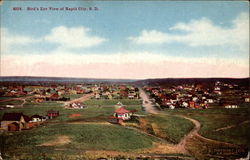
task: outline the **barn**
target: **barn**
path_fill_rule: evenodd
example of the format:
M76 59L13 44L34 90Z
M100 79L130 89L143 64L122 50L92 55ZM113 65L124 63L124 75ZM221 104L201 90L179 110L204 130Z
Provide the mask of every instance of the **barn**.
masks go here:
M1 121L1 128L5 130L12 131L19 131L23 129L28 129L28 124L31 119L27 116L22 113L4 113L4 114Z

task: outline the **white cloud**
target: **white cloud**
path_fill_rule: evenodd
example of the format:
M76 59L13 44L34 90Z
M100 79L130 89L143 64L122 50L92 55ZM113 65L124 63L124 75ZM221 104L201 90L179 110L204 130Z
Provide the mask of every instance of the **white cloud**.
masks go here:
M49 42L54 43L61 45L61 47L70 48L85 48L95 46L107 41L107 40L101 37L95 36L90 35L89 32L92 31L88 28L82 27L68 28L64 26L60 26L52 29L50 34L45 36L44 39Z
M159 44L168 42L170 40L169 37L171 35L166 34L168 33L163 33L155 30L147 31L148 30L144 30L141 32L141 36L137 37L129 37L128 39L138 44L144 44L157 43Z
M25 35L13 34L10 33L7 28L1 28L1 51L2 53L6 53L11 52L11 46L20 45L28 45L34 43L41 41L40 40L30 36Z
M175 42L182 43L186 44L190 46L204 46L227 45L231 45L239 47L242 51L248 51L249 35L249 13L241 13L236 19L232 21L232 27L228 28L224 28L220 26L215 25L212 21L206 18L203 18L199 20L192 20L188 23L178 23L171 27L170 31L174 30L184 32L180 34L166 33L154 30L143 30L138 37L129 37L128 39L137 44L154 44L171 43Z

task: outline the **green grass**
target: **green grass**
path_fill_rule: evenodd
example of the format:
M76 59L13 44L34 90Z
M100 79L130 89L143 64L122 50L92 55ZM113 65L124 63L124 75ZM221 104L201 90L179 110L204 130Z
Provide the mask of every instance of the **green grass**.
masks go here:
M20 105L24 102L21 100L12 100L8 101L0 102L0 105L5 105L9 104L16 105Z
M229 129L219 131L215 131L216 129L226 127L232 125L236 125L244 121L249 120L250 120L250 108L248 107L241 107L243 108L233 109L216 108L210 109L204 109L206 110L201 109L195 110L197 109L183 109L169 110L165 110L164 112L172 115L176 115L181 114L197 120L201 123L201 128L199 132L202 136L216 140L221 141L227 142L235 144L244 145L249 147L250 146L249 135L249 131L250 129L249 124L237 126Z
M85 94L63 94L62 97L70 98L70 100L73 100L81 97Z
M85 105L115 105L119 102L120 102L124 105L140 105L142 104L142 100L136 99L132 100L134 99L125 99L109 100L99 100L91 99L84 102Z
M17 132L12 135L2 135L1 139L2 141L4 137L4 147L5 155L11 157L15 154L16 156L21 155L29 154L36 155L40 155L44 153L49 154L55 154L57 153L69 155L70 154L76 154L80 151L89 150L104 150L127 151L133 151L138 149L151 147L153 141L157 141L156 139L135 131L135 130L125 128L121 126L115 125L82 124L47 124L49 125L39 127L34 129L21 132ZM44 142L56 139L56 137L61 135L69 136L71 142L62 146L54 146L50 147L40 146L36 146Z
M173 143L178 143L185 135L191 131L194 126L191 122L185 119L179 117L168 115L153 115L151 116L147 116L146 119L149 123L156 123L160 129L163 135L161 137Z
M31 116L35 114L44 115L46 115L48 110L55 110L59 111L60 115L60 116L52 120L61 121L84 120L88 118L95 118L95 117L99 120L105 121L108 120L109 116L113 115L114 109L115 111L115 107L114 105L96 106L92 106L88 105L86 108L82 109L65 109L61 103L51 102L45 102L43 103L32 103L24 104L26 105L22 108L16 108L10 109L0 110L0 116L1 118L5 111L6 112L21 112L26 115ZM144 111L142 111L140 106L136 105L130 105L125 107L126 109L131 110L135 109L139 111L135 113L141 114L144 114ZM76 113L81 114L81 116L72 118L69 118L69 115L74 114Z
M37 102L26 102L24 105L24 107L62 107L63 105L63 103L52 101L47 101L39 103Z
M3 100L15 98L17 97L10 97L2 96L4 97L0 97L0 100Z

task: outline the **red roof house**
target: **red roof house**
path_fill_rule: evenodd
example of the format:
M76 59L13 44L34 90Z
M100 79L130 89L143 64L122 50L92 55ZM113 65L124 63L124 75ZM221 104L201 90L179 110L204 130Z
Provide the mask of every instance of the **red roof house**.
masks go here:
M51 119L54 117L60 116L59 115L59 111L50 110L47 112L47 116Z
M114 111L114 117L116 117L118 119L126 120L130 119L130 118L132 114L132 112L128 110L127 110L123 107L121 107L117 109Z

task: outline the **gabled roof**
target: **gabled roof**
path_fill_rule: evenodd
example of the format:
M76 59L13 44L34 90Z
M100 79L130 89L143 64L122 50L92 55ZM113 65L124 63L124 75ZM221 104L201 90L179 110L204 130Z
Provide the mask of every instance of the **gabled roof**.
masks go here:
M41 116L37 114L34 115L30 117L33 118L38 118L42 119L42 116Z
M120 114L129 113L131 112L127 110L123 107L121 107L117 109L116 108L115 113Z
M25 122L28 122L32 120L29 116L25 115L23 115Z
M19 121L23 115L22 113L4 113L3 118L2 116L2 121Z
M3 118L2 116L2 121L19 121L21 118L22 116L26 122L29 122L30 121L30 117L27 116L22 113L4 113Z

